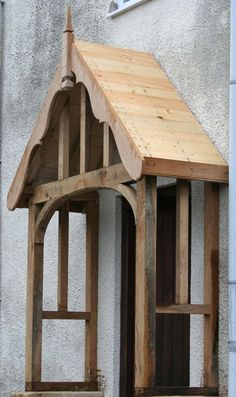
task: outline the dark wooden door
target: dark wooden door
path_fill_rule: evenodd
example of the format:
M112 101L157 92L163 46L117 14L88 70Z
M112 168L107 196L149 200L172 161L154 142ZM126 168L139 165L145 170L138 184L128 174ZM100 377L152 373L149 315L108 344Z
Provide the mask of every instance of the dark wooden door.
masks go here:
M122 209L122 255L121 278L121 344L120 367L120 397L132 397L134 386L134 343L135 329L134 327L135 317L135 223L132 211L126 200L123 200ZM156 338L157 336L156 359L157 364L156 373L156 386L189 386L189 357L190 335L190 320L188 315L180 315L156 314L157 331ZM175 295L175 268L176 192L175 186L158 189L157 212L157 293L156 300L157 304L170 304L174 303Z

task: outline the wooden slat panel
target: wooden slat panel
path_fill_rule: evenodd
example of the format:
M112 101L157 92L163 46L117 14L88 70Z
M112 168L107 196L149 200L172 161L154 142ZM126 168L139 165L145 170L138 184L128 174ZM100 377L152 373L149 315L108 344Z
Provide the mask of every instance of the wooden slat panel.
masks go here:
M217 165L224 165L225 163L207 136L182 99L175 88L156 61L147 53L144 58L138 53L130 51L130 62L126 52L120 48L118 53L110 47L99 46L95 44L89 44L76 41L75 46L78 54L100 88L102 96L106 98L113 112L112 116L117 123L118 119L129 133L136 147L143 157L163 158L162 151L163 143L168 152L166 159L193 162L211 163ZM181 120L188 132L188 138L183 141L181 137L181 131L175 131L175 125L176 117ZM148 116L152 127L152 131L146 129L143 135L143 127L139 126L139 121ZM171 120L170 130L163 136L166 121ZM133 124L128 126L126 119L127 114L133 117ZM171 144L166 143L165 136L171 134ZM159 94L165 90L164 97ZM196 134L200 139L195 140ZM113 132L118 135L118 131ZM129 86L129 92L126 91Z
M58 245L58 310L67 310L68 306L68 265L69 243L69 220L68 203L66 203L59 209L59 222Z
M177 304L188 304L189 298L189 182L182 180L177 180L176 193L176 300L175 300Z
M40 210L38 206L30 204L29 209L29 222L28 233L29 237L28 244L28 259L27 282L27 307L26 340L26 355L25 378L26 382L39 381L41 380L41 365L42 343L42 301L43 279L43 244L35 243L35 225L36 219Z
M207 315L211 313L211 305L197 304L188 304L184 305L178 304L180 305L158 305L156 308L156 313L176 314L205 314Z
M219 222L219 189L218 184L209 183L205 183L204 196L205 203L204 212L204 229L205 233L204 240L204 249L205 273L204 277L205 293L205 304L210 304L212 312L211 316L206 316L204 320L204 385L213 387L218 386L218 318L219 274Z
M98 280L97 281L98 273L98 228L99 218L98 220L99 211L98 200L89 202L87 209L86 238L86 309L90 314L90 321L86 323L85 346L85 375L87 381L95 381L97 377L97 308Z
M52 320L89 320L90 318L90 313L88 312L80 312L56 311L43 311L42 316L43 319Z
M145 177L137 183L137 212L136 235L136 300L135 304L136 308L135 329L135 387L151 387L155 381L155 348L156 334L155 330L156 324L155 314L156 308L156 204L157 190L155 177Z
M170 396L177 396L175 397L184 396L218 396L219 392L218 388L192 387L154 387L156 388L142 390L141 388L140 390L136 389L135 397L136 396L159 396L163 397Z
M30 382L32 383L28 382L26 384L26 391L39 391L41 392L48 391L97 391L98 387L97 382Z
M87 148L86 145L86 90L84 86L85 85L81 85L81 95L80 114L80 174L82 174L86 172L86 160L87 162L86 155Z

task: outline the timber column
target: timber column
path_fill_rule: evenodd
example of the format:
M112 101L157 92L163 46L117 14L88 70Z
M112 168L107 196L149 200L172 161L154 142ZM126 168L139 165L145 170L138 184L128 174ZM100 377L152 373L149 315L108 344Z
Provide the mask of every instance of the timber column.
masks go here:
M155 383L155 355L156 325L156 235L157 213L157 188L156 177L150 176L146 176L137 183L137 212L136 235L136 287L135 320L135 388L136 392L142 392L143 389L152 387Z

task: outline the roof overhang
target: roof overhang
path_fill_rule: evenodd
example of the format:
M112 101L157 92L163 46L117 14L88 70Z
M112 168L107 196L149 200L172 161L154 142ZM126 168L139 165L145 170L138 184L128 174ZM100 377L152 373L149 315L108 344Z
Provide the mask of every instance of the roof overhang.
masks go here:
M224 160L198 122L184 102L175 88L151 54L75 40L71 47L70 57L72 70L77 84L82 83L86 87L90 100L93 113L100 123L106 122L112 131L121 160L131 180L138 180L144 175L157 175L196 180L204 180L224 183L228 182L228 167ZM25 189L30 186L40 166L36 154L46 144L46 138L52 118L57 118L67 98L67 93L63 91L61 78L63 63L58 66L57 71L51 85L22 158L8 195L8 208L12 210L19 206Z

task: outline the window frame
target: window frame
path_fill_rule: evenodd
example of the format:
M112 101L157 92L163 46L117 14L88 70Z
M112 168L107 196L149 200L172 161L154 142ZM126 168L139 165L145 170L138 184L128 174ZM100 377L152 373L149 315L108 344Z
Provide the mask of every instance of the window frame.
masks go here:
M123 1L125 0L116 0L116 2L118 5L118 9L114 11L107 14L108 19L109 18L113 18L126 12L133 8L137 7L138 6L147 2L149 2L152 0L129 0L125 2Z

